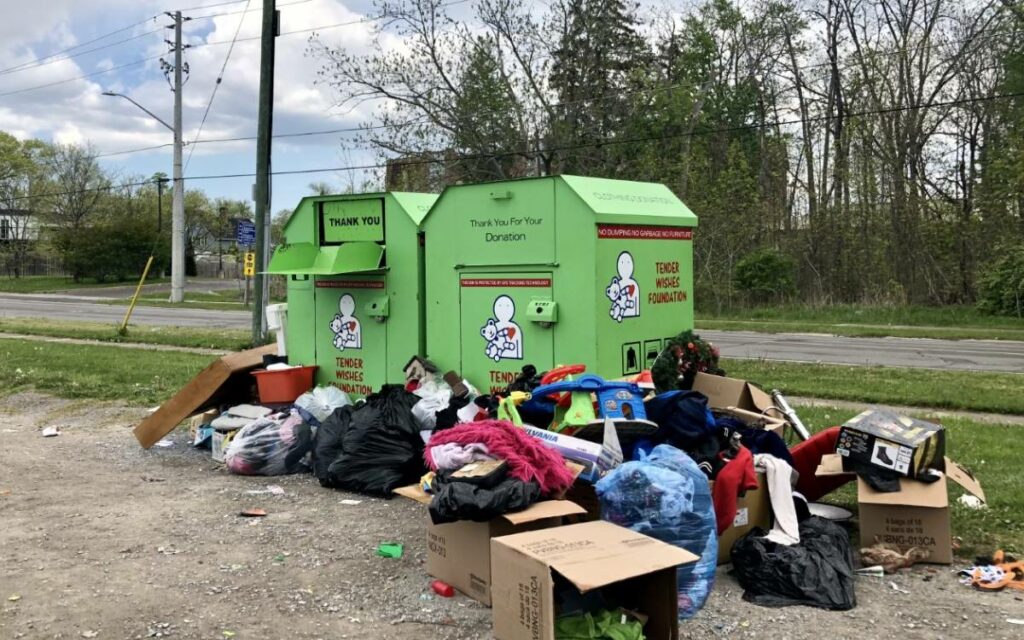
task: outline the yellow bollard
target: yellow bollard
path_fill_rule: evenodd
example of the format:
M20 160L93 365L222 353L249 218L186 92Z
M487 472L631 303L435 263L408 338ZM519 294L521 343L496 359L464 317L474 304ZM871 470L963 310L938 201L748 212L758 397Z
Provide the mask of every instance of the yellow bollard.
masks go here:
M143 286L154 259L152 254L148 259L143 272L123 321L118 331L119 335L125 335L127 330L127 326L131 315L135 306L142 287Z

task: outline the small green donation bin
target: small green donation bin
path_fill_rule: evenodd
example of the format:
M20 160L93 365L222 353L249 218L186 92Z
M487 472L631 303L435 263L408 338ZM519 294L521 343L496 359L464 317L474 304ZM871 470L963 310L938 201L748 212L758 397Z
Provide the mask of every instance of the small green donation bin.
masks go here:
M284 243L276 249L267 272L287 276L287 352L289 364L318 365L317 385L335 385L357 398L377 390L386 382L403 382L402 368L411 356L425 352L423 313L423 250L418 227L437 196L432 194L389 192L369 194L304 197L284 227Z
M542 371L558 365L584 363L591 372L610 378L638 373L651 365L670 337L693 327L692 240L697 218L665 185L571 176L559 176L447 187L421 223L425 238L427 356L442 369L457 369L472 383L491 390L503 389L527 363Z

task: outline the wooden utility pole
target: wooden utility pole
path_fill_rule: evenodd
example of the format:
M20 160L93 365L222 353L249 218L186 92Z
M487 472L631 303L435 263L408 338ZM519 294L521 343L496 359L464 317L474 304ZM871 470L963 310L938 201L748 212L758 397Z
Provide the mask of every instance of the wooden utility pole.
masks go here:
M252 339L254 344L263 344L266 333L265 307L267 303L267 282L265 274L268 262L269 236L266 226L269 220L272 126L275 44L278 24L275 0L264 0L262 18L259 102L257 139L256 178L254 191L256 236L255 240L256 266L254 277L252 319Z

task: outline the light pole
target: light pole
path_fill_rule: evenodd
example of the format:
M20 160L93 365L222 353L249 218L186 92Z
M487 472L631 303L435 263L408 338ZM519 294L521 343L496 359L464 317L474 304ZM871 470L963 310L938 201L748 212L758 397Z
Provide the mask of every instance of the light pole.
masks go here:
M182 302L184 297L184 193L182 177L182 143L180 109L175 109L175 126L171 125L127 95L111 91L104 91L102 95L124 98L168 129L173 133L174 147L174 157L172 183L172 235L171 290L170 303ZM176 95L180 95L180 90Z

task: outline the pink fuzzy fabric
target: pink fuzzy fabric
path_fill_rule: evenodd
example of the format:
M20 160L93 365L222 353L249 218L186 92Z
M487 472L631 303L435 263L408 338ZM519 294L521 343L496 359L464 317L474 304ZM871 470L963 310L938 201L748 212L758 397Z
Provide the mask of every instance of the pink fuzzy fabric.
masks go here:
M486 445L491 456L506 461L511 476L524 481L537 481L544 495L560 492L568 488L573 483L573 474L566 466L562 456L508 421L485 420L462 424L434 433L425 449L424 457L430 469L436 470L436 466L431 457L430 452L432 447L449 443L464 445L481 442Z

